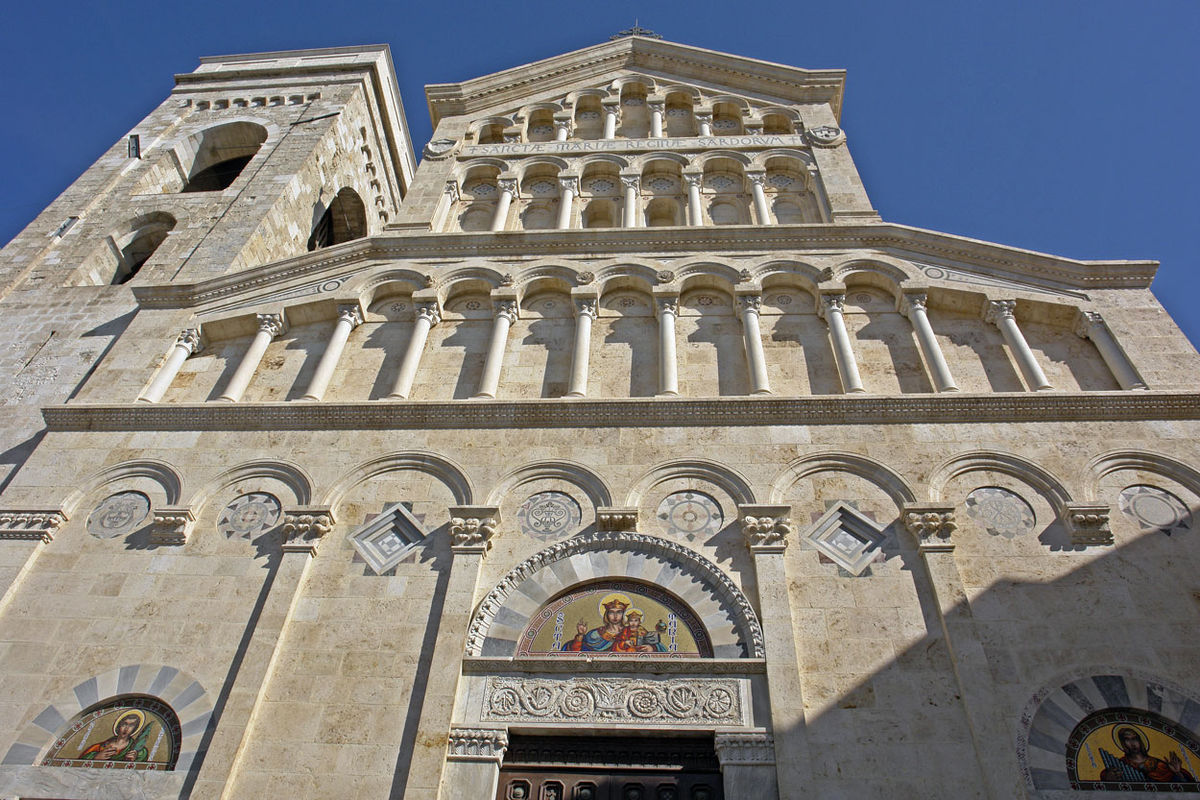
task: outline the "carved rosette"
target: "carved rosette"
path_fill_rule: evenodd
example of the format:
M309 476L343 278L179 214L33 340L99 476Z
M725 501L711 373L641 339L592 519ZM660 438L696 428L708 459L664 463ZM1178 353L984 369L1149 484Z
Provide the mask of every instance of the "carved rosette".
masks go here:
M576 280L577 284L583 286L592 283L595 279L595 274L590 271L581 271L576 276Z
M904 522L908 530L917 542L920 552L942 552L951 551L955 548L950 536L958 526L954 519L954 507L917 504L906 504L904 508Z
M463 554L470 553L485 554L491 546L491 539L496 533L500 520L500 511L498 507L488 506L461 506L450 508L450 532L453 552Z
M599 507L597 511L597 527L603 531L635 531L638 523L638 508Z
M448 739L447 761L480 761L501 763L508 745L508 735L505 729L451 728Z
M486 679L483 719L510 722L564 723L574 725L590 723L636 723L666 725L742 725L747 722L741 680L734 678L674 678L657 680L592 676L557 678L490 676Z
M44 509L42 510L0 510L0 540L19 540L48 542L52 541L58 529L67 521L67 517L62 511L55 509Z
M325 535L332 530L334 519L331 508L323 506L302 506L285 511L281 532L283 537L282 552L296 552L314 555Z
M1073 503L1066 506L1065 521L1073 544L1080 546L1099 545L1111 545L1114 541L1113 535L1109 527L1110 506L1101 504L1089 504Z
M668 284L674 281L676 277L675 272L668 270L661 270L656 273L656 280L658 284Z
M773 736L765 732L731 732L729 733L717 733L714 738L715 749L721 767L734 766L763 766L774 765L776 760Z
M188 507L162 507L153 510L153 519L149 533L149 542L156 545L175 546L186 544L187 540L195 521L194 515Z
M763 506L741 505L739 510L742 532L749 548L755 553L782 553L788 546L789 538L794 529L789 516L791 506Z

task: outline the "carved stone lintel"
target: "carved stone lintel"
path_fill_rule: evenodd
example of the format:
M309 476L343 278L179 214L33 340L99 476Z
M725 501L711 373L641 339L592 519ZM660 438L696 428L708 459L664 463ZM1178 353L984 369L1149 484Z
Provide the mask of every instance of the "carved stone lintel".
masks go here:
M204 344L200 329L196 328L189 328L181 331L174 346L184 349L190 357L203 351Z
M157 545L175 546L186 544L195 520L194 514L188 507L162 507L153 510L153 520L149 534L149 543Z
M986 303L984 310L983 317L984 321L991 324L998 325L1001 318L1011 318L1014 316L1016 300L993 300Z
M491 539L495 535L500 522L500 508L492 506L458 506L450 508L450 529L453 551L457 554L475 553L484 555L491 546Z
M332 528L334 521L332 508L325 506L302 506L286 510L281 528L283 537L282 552L296 552L314 555L323 538Z
M19 540L48 542L52 541L57 530L67 521L67 517L62 511L55 509L36 509L34 510L0 510L0 540Z
M755 553L782 553L787 548L790 536L794 530L790 517L791 509L790 505L738 505L738 512L743 535L751 551Z
M930 504L908 503L903 507L903 517L905 526L917 542L919 552L948 552L953 550L955 546L950 536L957 527L954 517L954 507Z
M454 727L450 730L448 740L447 761L477 761L492 762L499 765L502 761L508 745L507 729L483 729Z
M269 333L272 338L276 338L286 332L287 326L282 314L256 314L258 330Z
M1069 503L1065 509L1065 523L1070 533L1072 543L1080 546L1113 544L1114 538L1109 526L1110 506L1103 504Z
M770 766L775 764L776 760L773 736L765 732L731 732L715 734L714 741L717 757L722 768L730 766Z
M597 527L603 531L635 531L638 523L638 508L600 507L597 510Z

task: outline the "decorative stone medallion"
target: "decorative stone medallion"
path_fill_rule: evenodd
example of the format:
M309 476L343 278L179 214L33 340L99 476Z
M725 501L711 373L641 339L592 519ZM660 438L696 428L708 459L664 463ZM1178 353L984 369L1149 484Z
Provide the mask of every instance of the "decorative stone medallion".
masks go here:
M724 520L721 507L715 499L705 493L694 491L684 491L671 494L662 500L657 510L657 515L668 533L684 537L689 541L714 535L722 528Z
M659 193L677 192L679 184L675 179L668 177L655 177L646 182L646 186L653 191Z
M812 129L807 132L807 137L813 145L824 147L832 147L842 143L845 138L844 132L836 126L823 125Z
M982 487L973 491L968 495L965 505L967 514L985 528L989 534L1011 539L1033 530L1036 520L1034 512L1027 502L1011 491L998 487Z
M88 533L98 538L107 539L129 534L138 528L145 520L150 510L150 501L146 494L136 491L124 491L109 496L94 509L87 519L86 526Z
M1119 507L1123 513L1133 521L1144 531L1157 531L1169 535L1179 532L1190 531L1192 526L1192 515L1184 503L1176 496L1160 488L1148 485L1134 485L1123 490L1119 497Z
M279 500L271 494L258 492L245 494L235 499L225 507L217 523L218 530L228 538L252 539L274 527L278 523L281 513L281 505Z
M626 723L665 725L716 725L733 726L746 724L742 680L726 678L611 678L590 676L555 678L488 676L485 682L483 719L510 722L533 722L543 724Z
M561 537L575 531L581 523L582 516L580 504L568 494L556 491L547 491L529 496L517 511L518 524L523 533L535 539L545 541Z
M449 155L455 148L457 144L456 140L445 138L442 138L429 141L424 148L424 156L431 158L440 158Z

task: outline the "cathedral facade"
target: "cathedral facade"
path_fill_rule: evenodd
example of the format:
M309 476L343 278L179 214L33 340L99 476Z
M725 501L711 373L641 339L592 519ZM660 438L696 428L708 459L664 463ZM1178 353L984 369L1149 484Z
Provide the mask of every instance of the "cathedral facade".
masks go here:
M413 800L734 800L742 798L1065 798L1096 791L1200 793L1200 562L1194 516L1200 506L1200 357L1150 292L1156 262L1078 261L885 222L872 207L840 125L844 72L793 68L634 35L472 80L426 87L435 132L417 163L386 46L209 57L0 253L0 309L9 344L0 356L7 411L0 424L0 798L409 798Z

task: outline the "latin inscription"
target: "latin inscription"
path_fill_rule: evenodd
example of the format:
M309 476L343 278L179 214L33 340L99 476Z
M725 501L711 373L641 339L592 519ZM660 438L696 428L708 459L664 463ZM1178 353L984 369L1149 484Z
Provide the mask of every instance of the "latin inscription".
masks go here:
M525 155L545 153L610 152L688 148L692 149L779 146L791 146L808 147L804 137L797 135L742 135L744 136L657 138L622 140L587 140L579 141L475 145L464 147L460 154L460 158L476 156Z

